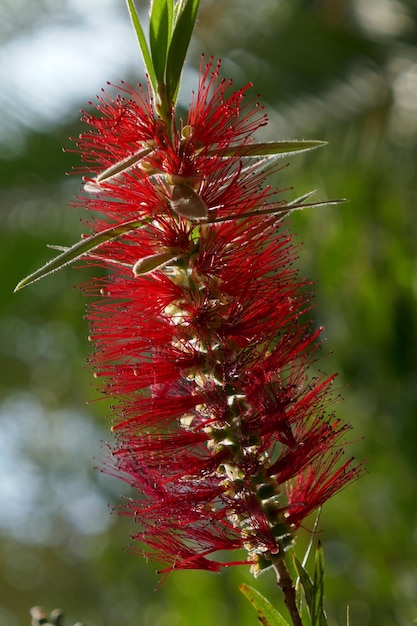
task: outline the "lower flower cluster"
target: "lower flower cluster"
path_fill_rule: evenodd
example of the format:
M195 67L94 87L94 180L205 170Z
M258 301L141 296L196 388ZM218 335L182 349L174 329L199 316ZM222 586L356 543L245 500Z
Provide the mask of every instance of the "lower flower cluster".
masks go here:
M265 118L257 104L244 105L245 89L228 95L228 86L208 63L186 121L177 131L174 118L169 131L154 111L143 90L124 86L121 97L100 97L100 117L87 116L93 130L80 137L79 146L94 175L106 167L109 175L86 180L92 195L86 206L100 215L90 222L94 234L137 217L141 226L102 245L90 255L90 260L110 271L84 288L89 295L101 294L89 310L91 338L97 349L92 361L97 377L103 378L103 391L114 399L114 443L106 470L124 479L138 495L125 500L119 512L133 517L138 527L134 535L139 550L167 566L163 571L181 568L198 568L215 571L236 563L249 563L255 576L286 553L304 519L362 472L352 459L343 460L345 424L335 418L330 408L336 398L331 388L334 378L310 373L318 355L320 329L314 331L307 319L310 301L309 284L299 278L294 267L296 252L290 236L282 230L282 220L264 210L276 201L274 193L262 183L275 166L262 159L249 161L224 151L233 146L246 145ZM214 554L243 548L239 561Z

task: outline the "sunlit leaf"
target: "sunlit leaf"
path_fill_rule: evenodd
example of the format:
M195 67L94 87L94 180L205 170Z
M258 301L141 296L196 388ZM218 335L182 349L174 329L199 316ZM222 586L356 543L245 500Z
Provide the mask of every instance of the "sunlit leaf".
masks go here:
M97 192L97 185L99 185L103 182L107 181L121 173L129 169L134 165L138 163L154 149L150 147L146 147L108 167L104 171L97 175L96 179L92 182L88 182L83 186L87 191L89 186L93 192Z
M283 618L269 601L256 590L246 584L242 584L238 587L255 609L258 615L258 622L264 626L289 626L287 621Z
M149 38L154 70L158 84L164 81L166 63L169 44L171 39L174 9L174 5L173 0L153 0L151 8L149 31Z
M212 149L207 153L224 157L229 157L233 156L246 157L277 156L282 158L297 153L306 152L327 145L327 141L311 140L293 140L289 141L263 142L239 146L231 146L219 149Z
M267 208L251 211L237 215L233 215L217 217L207 220L207 223L211 223L224 222L239 219L245 219L249 217L254 217L264 215L274 215L283 217L292 212L297 210L301 210L305 208L311 208L341 204L348 201L345 199L334 199L332 200L307 203L295 200L291 202L284 202L268 205ZM303 197L310 197L313 193L308 193Z
M199 0L186 0L183 4L176 18L168 53L166 69L166 90L168 102L175 102L178 91L180 78L186 55L196 19L199 5Z
M146 222L143 220L131 220L104 230L90 237L83 239L72 246L64 250L60 255L49 261L43 266L19 282L14 291L15 292L73 262L80 258L87 253L95 249L102 244L130 231L144 226Z
M142 53L146 69L152 86L155 93L157 92L157 81L148 45L140 22L138 13L133 0L126 0L131 19Z

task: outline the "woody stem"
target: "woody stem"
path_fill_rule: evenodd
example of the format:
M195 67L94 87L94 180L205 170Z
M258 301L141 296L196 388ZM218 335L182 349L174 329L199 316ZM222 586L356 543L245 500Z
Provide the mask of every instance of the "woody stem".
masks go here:
M280 558L273 563L273 566L277 576L277 583L284 595L284 602L290 614L293 626L303 626L296 601L296 591L291 577L285 563L284 559Z

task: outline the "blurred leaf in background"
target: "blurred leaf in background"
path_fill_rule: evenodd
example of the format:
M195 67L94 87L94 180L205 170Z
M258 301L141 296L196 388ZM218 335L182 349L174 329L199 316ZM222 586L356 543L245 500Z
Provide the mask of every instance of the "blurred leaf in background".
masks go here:
M249 0L202 0L181 101L188 102L202 51L223 58L222 74L233 77L236 87L251 81L266 105L270 123L261 139L320 138L330 143L323 151L296 158L276 178L277 187L295 187L289 199L316 187L319 198L348 197L351 203L294 215L288 225L304 243L299 253L301 273L316 281L315 325L325 324L329 356L317 365L329 372L340 371L340 390L345 399L336 410L354 425L352 453L368 460L369 474L325 506L320 525L326 560L326 598L330 624L346 624L346 605L350 604L351 626L406 626L417 616L417 261L416 257L417 53L417 9L414 0L265 0L255 5ZM63 175L79 164L78 154L61 152L81 130L78 112L107 82L143 80L140 57L122 0L0 0L0 193L1 227L0 420L0 558L0 626L25 626L31 605L63 606L71 622L81 620L91 626L154 626L178 626L223 624L255 625L256 617L236 587L241 583L253 584L245 567L215 575L176 571L157 592L155 566L122 551L130 530L129 522L111 517L106 502L117 502L124 487L92 469L101 463L100 439L108 438L107 408L100 399L85 364L88 347L83 298L72 286L87 280L87 271L67 268L13 296L14 284L53 255L46 243L67 245L79 239L81 211L67 207L80 187L79 177ZM278 596L271 576L257 580L256 588L272 601ZM137 3L145 12L148 2Z

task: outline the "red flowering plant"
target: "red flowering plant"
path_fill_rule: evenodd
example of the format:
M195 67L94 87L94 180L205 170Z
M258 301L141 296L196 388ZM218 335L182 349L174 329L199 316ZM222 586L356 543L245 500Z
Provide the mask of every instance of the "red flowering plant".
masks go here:
M137 529L133 537L141 552L164 564L162 573L181 568L220 571L222 567L247 563L255 576L268 568L274 568L293 624L302 624L302 612L285 559L304 520L363 471L352 459L342 460L347 426L332 414L334 376L312 375L312 367L318 357L320 329L314 331L306 315L310 309L310 285L296 274L296 248L289 233L282 229L283 218L296 209L321 204L309 202L311 194L289 202L264 182L279 169L277 157L319 147L321 141L255 142L254 133L268 122L262 106L247 96L248 86L236 91L219 74L220 64L202 59L199 84L184 120L178 117L176 100L182 67L198 9L198 1L154 0L151 7L149 47L132 0L128 4L149 75L147 88L121 84L115 97L103 91L93 112L83 115L90 129L79 137L78 146L83 159L86 196L79 201L95 215L87 222L92 233L20 283L19 288L80 257L108 270L104 277L93 279L83 290L95 300L87 314L96 351L91 361L104 392L114 399L114 440L105 470L127 481L139 495L120 507L121 514L133 516ZM311 624L326 624L322 593L322 554L319 550L313 579L297 560L296 566L305 594ZM245 585L243 592L252 600L267 625L287 623L253 590Z

